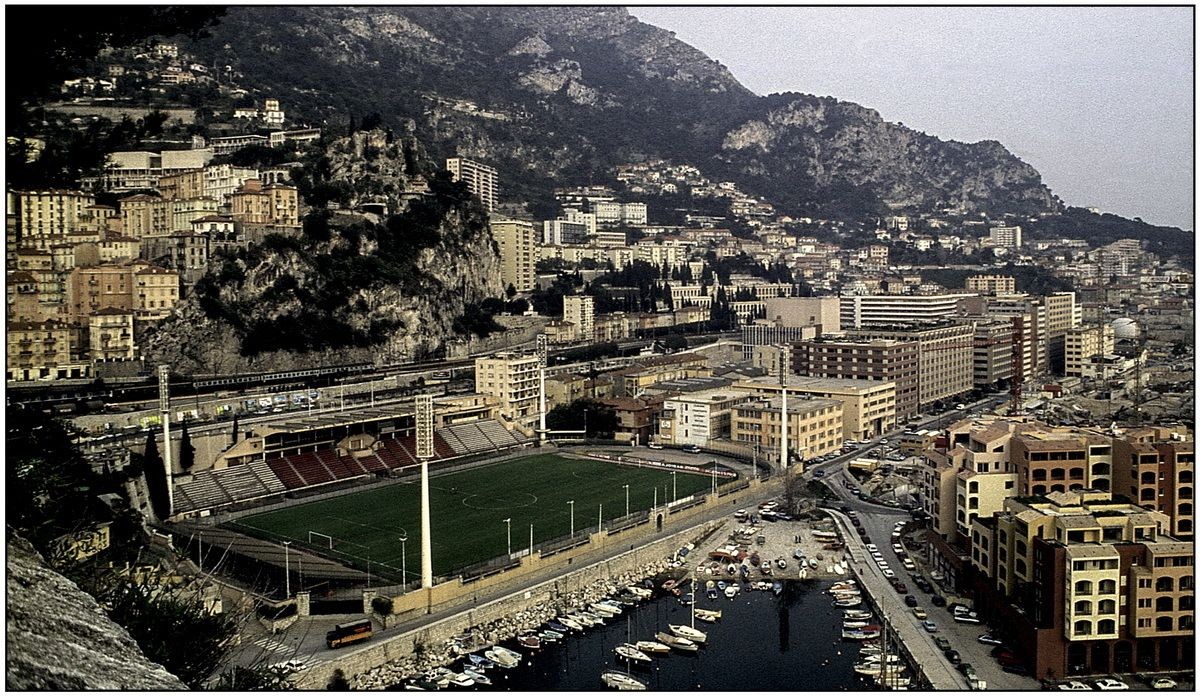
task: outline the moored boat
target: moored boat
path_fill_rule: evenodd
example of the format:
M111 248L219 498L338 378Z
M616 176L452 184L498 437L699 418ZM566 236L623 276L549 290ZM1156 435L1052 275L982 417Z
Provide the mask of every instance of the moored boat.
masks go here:
M468 657L469 661L475 666L483 670L494 668L496 665L493 661L477 654L470 654Z
M541 649L541 640L535 635L518 636L518 643L523 647L531 649Z
M776 580L771 587L772 592L776 595L781 594L784 588L782 583Z
M624 673L616 671L606 671L601 674L602 681L608 688L625 691L643 691L647 689L646 684Z
M668 625L671 632L676 636L695 642L702 643L706 641L707 637L706 633L695 629L686 625Z
M725 588L725 596L730 599L734 598L738 594L738 590L739 590L737 585L731 585Z
M513 658L509 655L498 651L501 647L495 647L484 652L486 657L497 665L506 669L510 669L519 665L519 660Z
M834 601L834 607L851 608L860 606L862 602L860 598L848 598L846 599L839 599Z
M590 621L594 625L602 625L606 624L603 618L590 612L580 611L577 614L584 619Z
M545 630L538 632L538 638L547 643L555 643L563 637L563 634L554 630Z
M492 683L491 679L487 677L484 673L468 668L464 668L462 672L465 675L471 678L476 684L485 685L491 685Z
M714 622L720 619L722 614L722 610L717 610L698 608L696 610L696 618L703 621L710 622Z
M694 652L698 651L699 647L695 641L664 632L659 632L654 635L656 639L674 649L686 652Z
M629 660L648 663L652 660L650 656L633 646L628 644L621 644L615 648L615 653L620 656Z
M669 653L671 647L664 643L657 641L652 641L647 640L636 642L635 647L639 650L649 654L656 654Z

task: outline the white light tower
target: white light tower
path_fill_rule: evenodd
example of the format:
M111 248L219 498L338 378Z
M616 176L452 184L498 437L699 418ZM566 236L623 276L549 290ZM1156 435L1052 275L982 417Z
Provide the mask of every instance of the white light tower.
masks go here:
M548 355L548 338L544 332L536 336L536 352L539 363L539 429L538 434L539 445L544 443L546 435L546 410L545 377Z
M789 447L786 378L788 370L787 364L788 356L786 345L780 344L777 364L777 368L781 389L781 430L780 467L781 473L787 474L788 466L788 451Z
M428 461L435 456L433 421L434 416L432 395L425 394L416 396L416 409L417 455L421 463L421 559L422 587L429 590L432 586L431 532L429 486Z
M163 461L166 474L168 501L167 517L173 514L173 474L172 455L169 424L170 419L169 368L168 364L159 364L158 369L160 410L164 436Z

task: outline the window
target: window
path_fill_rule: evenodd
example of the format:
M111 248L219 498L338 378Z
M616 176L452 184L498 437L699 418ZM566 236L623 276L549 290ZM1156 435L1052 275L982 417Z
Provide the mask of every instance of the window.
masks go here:
M1092 632L1092 623L1087 620L1081 620L1074 623L1074 633L1077 635L1090 635Z
M1160 577L1155 584L1155 590L1159 592L1169 592L1174 590L1174 579L1171 577Z
M1075 593L1079 595L1091 595L1093 591L1093 585L1091 581L1085 580L1080 580L1075 583Z
M1106 619L1099 622L1097 631L1101 634L1112 634L1116 632L1115 621L1111 619Z
M1116 611L1116 602L1110 599L1100 600L1098 607L1098 614L1114 614Z
M1116 593L1116 581L1110 579L1100 580L1099 587L1099 594L1104 595L1111 595Z
M1174 599L1169 596L1165 596L1155 599L1155 608L1156 612L1170 612L1174 611Z
M1178 490L1178 498L1185 500L1191 500L1193 497L1193 492L1192 487L1188 486L1189 487L1180 487Z
M1165 616L1156 618L1155 627L1156 631L1172 631L1173 627L1173 618L1169 616Z
M1080 600L1075 603L1074 608L1074 613L1077 615L1088 615L1092 614L1092 603L1087 600Z

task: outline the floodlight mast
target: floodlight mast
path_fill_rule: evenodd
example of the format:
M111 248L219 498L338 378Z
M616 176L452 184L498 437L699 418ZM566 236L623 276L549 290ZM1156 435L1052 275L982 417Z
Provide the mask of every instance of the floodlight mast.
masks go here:
M416 402L417 451L421 466L421 560L422 588L429 589L433 586L432 577L431 534L428 461L435 456L433 422L434 418L432 394L417 395Z

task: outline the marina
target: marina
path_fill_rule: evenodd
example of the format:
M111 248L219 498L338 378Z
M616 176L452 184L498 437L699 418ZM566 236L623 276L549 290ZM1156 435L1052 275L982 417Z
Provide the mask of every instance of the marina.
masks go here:
M498 666L490 669L469 657L448 667L449 672L470 676L467 670L486 674L490 685L475 679L473 690L686 690L690 689L837 690L879 690L878 677L886 665L888 684L905 687L907 677L894 654L880 658L878 645L842 639L844 612L831 604L830 581L783 581L780 593L758 590L742 591L733 600L699 601L696 615L720 613L702 628L703 642L684 638L692 629L692 607L657 587L652 598L622 609L623 613L608 623L567 633L560 641L545 643L538 650L527 650L512 641L485 651L485 661L495 657ZM443 687L430 675L395 685L392 689L454 689L452 680ZM754 665L753 677L737 667ZM510 661L518 651L515 665L504 667Z

